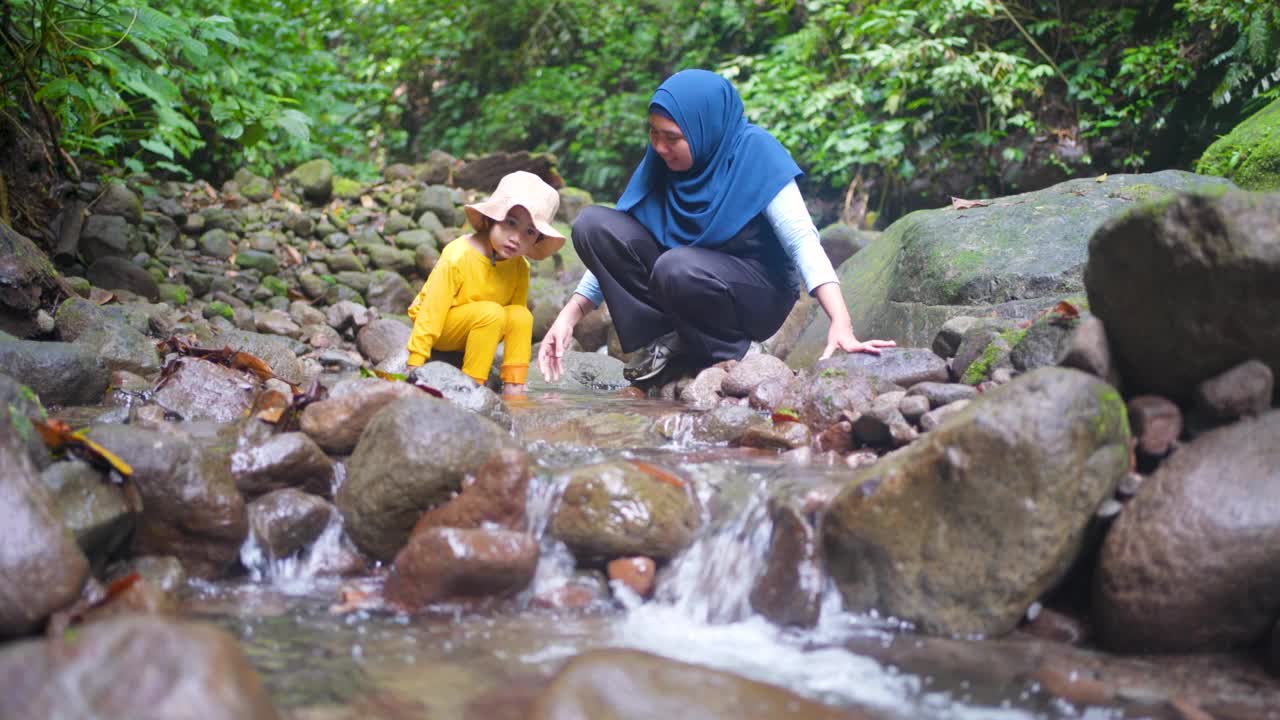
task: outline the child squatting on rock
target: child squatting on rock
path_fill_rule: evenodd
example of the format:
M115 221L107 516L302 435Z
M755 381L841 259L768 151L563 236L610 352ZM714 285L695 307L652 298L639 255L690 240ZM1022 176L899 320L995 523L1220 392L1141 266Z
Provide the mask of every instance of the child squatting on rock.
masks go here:
M557 191L533 173L517 171L503 177L490 198L464 207L473 232L449 242L406 314L415 321L408 345L410 367L420 366L429 359L433 349L464 352L462 371L481 385L487 380L499 342L504 343L504 355L500 373L504 395L524 395L532 342L532 315L527 306L530 267L527 258L542 260L556 253L566 238L550 225L560 203Z

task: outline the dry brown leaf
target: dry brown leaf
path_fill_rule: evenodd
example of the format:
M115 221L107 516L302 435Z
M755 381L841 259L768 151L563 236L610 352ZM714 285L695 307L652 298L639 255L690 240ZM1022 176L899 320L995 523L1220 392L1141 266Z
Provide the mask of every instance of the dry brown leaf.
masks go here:
M951 196L951 208L955 210L963 210L978 207L985 207L990 206L990 202L975 200L968 200Z
M104 305L116 299L115 293L96 287L91 287L89 298L95 305Z
M376 203L372 197L368 195L361 195L360 202L363 207L367 209L373 209L376 207Z
M292 265L301 265L303 261L301 256L295 248L291 245L286 244L284 247L287 254L288 255Z

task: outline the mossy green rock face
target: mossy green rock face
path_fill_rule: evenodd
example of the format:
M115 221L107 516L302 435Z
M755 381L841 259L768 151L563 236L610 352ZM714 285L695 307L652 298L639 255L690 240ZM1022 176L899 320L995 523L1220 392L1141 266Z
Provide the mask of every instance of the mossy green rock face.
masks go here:
M221 317L230 320L234 317L234 311L229 304L221 301L213 301L205 306L203 312L203 316L208 319L216 317Z
M358 181L349 178L341 177L334 177L332 184L332 192L334 196L344 199L351 200L358 199L364 191L364 185Z
M1127 392L1160 394L1177 399L1190 399L1194 385L1250 359L1260 360L1280 376L1280 240L1280 195L1233 191L1218 195L1185 194L1168 201L1146 205L1106 224L1092 237L1084 279L1092 312L1104 322L1108 343Z
M264 178L257 176L252 176L241 186L240 191L245 198L253 202L264 202L272 197L273 193L273 188L270 182Z
M990 200L988 206L959 210L948 208L913 212L897 221L880 237L840 266L838 274L858 338L894 339L901 346L928 347L945 320L957 315L994 316L1022 320L1030 317L1067 295L1080 292L1090 236L1105 220L1147 198L1199 187L1230 187L1226 181L1172 170L1140 175L1111 175L1100 182L1094 179L1071 180L1040 191ZM786 361L794 368L810 367L824 348L828 324L825 314L817 312Z
M287 179L300 187L306 199L316 203L325 203L331 198L334 185L334 171L331 163L325 159L318 159L302 164L289 173Z
M271 274L279 271L279 262L272 253L255 250L245 250L236 254L236 265L243 269L255 269L265 274Z
M1040 368L986 394L911 445L884 457L848 482L821 519L822 539L828 570L844 596L846 607L855 612L871 609L913 622L929 633L1000 635L1013 629L1030 604L1062 578L1081 549L1086 528L1099 504L1113 493L1118 480L1128 471L1129 428L1123 399L1115 389L1090 374L1063 368Z
M687 483L674 474L657 468L644 468L631 462L612 462L578 468L568 474L567 483L551 521L550 532L566 543L578 558L595 560L629 556L643 556L659 559L670 558L688 546L701 522L700 508L696 497Z
M1280 190L1280 99L1274 101L1236 127L1232 131L1209 146L1197 164L1197 172L1207 175L1221 176L1229 179L1245 190L1266 191Z

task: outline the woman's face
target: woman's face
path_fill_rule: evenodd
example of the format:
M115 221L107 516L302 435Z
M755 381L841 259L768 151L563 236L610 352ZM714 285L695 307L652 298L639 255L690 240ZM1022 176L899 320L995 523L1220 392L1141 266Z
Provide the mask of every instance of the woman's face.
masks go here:
M648 117L650 142L655 152L659 155L670 170L674 172L681 172L689 170L693 166L693 161L691 149L678 124L672 120L659 114L651 113Z

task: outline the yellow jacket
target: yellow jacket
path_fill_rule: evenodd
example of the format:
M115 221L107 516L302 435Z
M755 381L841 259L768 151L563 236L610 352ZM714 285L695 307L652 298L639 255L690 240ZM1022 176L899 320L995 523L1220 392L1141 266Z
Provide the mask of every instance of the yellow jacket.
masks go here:
M423 287L407 310L408 316L415 321L408 347L411 351L429 358L433 345L441 333L448 311L457 306L480 301L492 301L504 306L514 305L527 306L530 266L526 257L517 257L492 263L489 258L471 246L465 235L447 244Z

